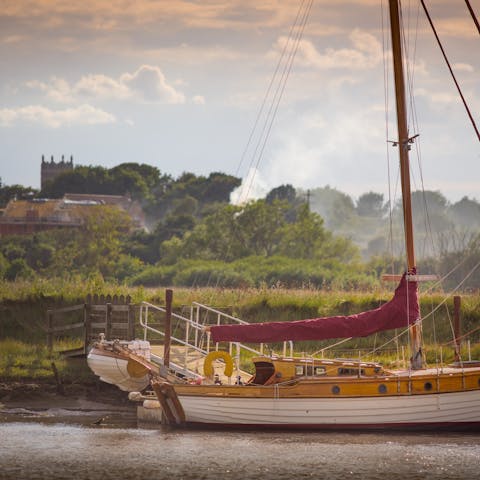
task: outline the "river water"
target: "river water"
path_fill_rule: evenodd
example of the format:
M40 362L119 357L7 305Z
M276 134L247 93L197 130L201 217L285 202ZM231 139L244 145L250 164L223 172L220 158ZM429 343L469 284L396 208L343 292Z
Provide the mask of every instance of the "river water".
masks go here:
M101 412L76 415L72 412L36 415L21 411L10 414L10 420L0 422L0 479L32 480L36 479L115 480L146 479L172 480L203 479L227 480L270 479L357 479L387 480L404 479L480 479L480 434L395 434L312 432L260 432L192 430L174 430L160 426L156 428L137 426L133 413L105 415Z

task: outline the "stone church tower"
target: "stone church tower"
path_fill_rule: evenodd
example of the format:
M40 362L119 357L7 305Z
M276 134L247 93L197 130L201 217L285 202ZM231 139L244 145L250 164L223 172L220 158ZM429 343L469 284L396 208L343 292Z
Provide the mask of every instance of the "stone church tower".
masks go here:
M48 182L52 180L61 174L66 172L73 171L73 156L70 156L70 161L65 161L63 154L62 156L62 160L56 164L52 155L50 162L46 161L44 155L42 155L41 172L41 189L43 190Z

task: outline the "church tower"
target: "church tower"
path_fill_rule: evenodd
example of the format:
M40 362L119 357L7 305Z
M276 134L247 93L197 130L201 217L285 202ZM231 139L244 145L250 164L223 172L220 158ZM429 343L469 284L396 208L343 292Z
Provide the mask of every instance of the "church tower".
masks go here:
M70 156L70 160L65 161L63 154L61 161L57 163L55 163L53 155L52 154L50 162L45 160L44 154L42 155L41 170L41 190L43 190L48 182L51 181L61 174L66 172L73 171L73 156Z

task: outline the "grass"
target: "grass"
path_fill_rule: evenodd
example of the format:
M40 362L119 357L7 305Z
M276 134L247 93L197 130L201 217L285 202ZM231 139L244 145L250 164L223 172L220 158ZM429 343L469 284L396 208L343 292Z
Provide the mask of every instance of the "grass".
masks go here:
M51 363L55 362L62 378L76 379L88 377L81 367L65 361L57 354L50 355L45 346L45 332L41 325L45 323L45 313L48 308L83 303L86 296L91 293L130 296L134 305L146 300L155 304L164 304L165 290L139 287L133 288L105 282L96 278L85 280L72 278L66 280L58 279L9 282L0 281L0 340L0 371L0 378L23 378L42 379L53 378ZM318 290L312 289L254 288L238 289L216 288L174 288L174 308L178 310L185 305L191 305L194 301L215 307L250 322L312 318L321 316L350 314L374 308L389 300L393 294L393 287L389 285L364 291ZM421 297L421 310L425 319L423 329L428 364L435 364L434 345L448 342L451 338L451 324L453 313L453 298L447 297L446 305L436 310L435 315L427 315L445 300L446 294L435 292ZM480 327L480 292L462 295L462 331L468 332ZM349 351L336 351L334 356L349 356L358 357L358 351L367 352L374 346L382 345L392 336L390 331L368 339L356 339L341 345ZM297 351L313 352L333 342L303 342L298 345ZM398 365L398 354L394 352L382 354L380 360L386 366ZM73 339L55 343L56 350L71 349L80 345ZM470 338L477 345L472 353L472 358L480 358L480 330ZM447 363L453 359L453 349L444 347L443 358ZM273 346L275 352L281 353L282 346ZM249 365L248 358L242 358L242 365ZM466 351L462 358L468 359ZM393 348L391 343L385 348Z
M58 369L63 369L66 363L55 354L51 356L44 345L26 343L12 339L7 339L0 342L0 378L5 379L30 379L41 380L52 377L53 373L51 365L54 361Z
M70 382L92 380L92 374L87 367L72 364L72 362L61 357L59 351L76 348L82 343L77 340L61 341L56 343L56 351L50 353L45 344L29 343L14 339L7 338L0 341L0 380L5 381L19 381L23 380L44 381L55 382L52 363L54 363L62 380Z

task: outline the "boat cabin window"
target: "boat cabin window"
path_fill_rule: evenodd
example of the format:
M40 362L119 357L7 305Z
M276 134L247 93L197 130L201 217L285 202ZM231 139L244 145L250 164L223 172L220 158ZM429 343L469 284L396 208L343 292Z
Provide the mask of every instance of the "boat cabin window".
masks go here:
M326 375L326 368L322 366L304 365L296 365L295 368L295 375L298 376L302 376L304 375L311 376L315 375L316 376Z
M356 368L350 368L340 367L342 368L338 368L338 375L344 375L349 376L358 375L358 369ZM364 369L361 369L360 371L360 375L364 375L365 373Z

